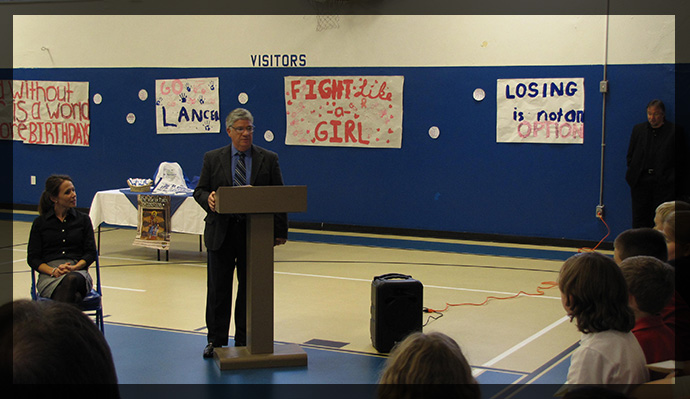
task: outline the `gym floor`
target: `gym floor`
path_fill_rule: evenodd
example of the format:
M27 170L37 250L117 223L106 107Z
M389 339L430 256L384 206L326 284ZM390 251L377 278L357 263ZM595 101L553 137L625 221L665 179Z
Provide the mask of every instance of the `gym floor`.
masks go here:
M102 225L100 239L100 262L105 320L105 335L113 354L120 384L278 384L290 386L297 384L351 384L369 392L374 388L386 356L377 352L370 339L371 286L373 277L388 273L404 273L423 283L423 306L441 313L424 313L424 332L440 331L449 335L460 344L482 388L483 398L534 397L530 389L537 387L551 396L565 380L571 352L576 348L580 335L565 315L557 286L553 286L563 261L578 252L577 248L551 247L331 232L291 229L288 244L275 248L275 342L300 344L308 356L308 367L299 367L220 371L213 360L202 359L201 353L206 343L204 315L206 287L206 253L200 246L199 236L173 233L168 259L158 255L156 250L132 245L135 229ZM35 213L16 211L0 223L12 223L13 235L13 253L13 299L29 298L30 273L26 260L26 248L30 227Z

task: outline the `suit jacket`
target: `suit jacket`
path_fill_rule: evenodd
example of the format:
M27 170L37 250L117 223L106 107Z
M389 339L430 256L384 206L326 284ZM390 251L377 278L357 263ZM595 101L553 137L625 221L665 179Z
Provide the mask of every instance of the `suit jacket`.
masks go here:
M627 165L626 180L631 187L635 187L639 179L647 168L654 169L658 184L674 185L676 178L676 151L679 150L677 139L682 138L682 133L677 137L675 124L665 120L664 125L657 129L652 129L648 121L635 125L632 131L627 154ZM650 148L650 138L656 134L654 148Z
M204 156L202 169L197 186L194 191L194 198L207 213L205 218L204 241L208 250L219 250L228 232L228 226L233 216L229 214L220 214L209 209L208 200L209 194L222 186L233 186L233 173L231 165L232 143L227 146L209 151ZM254 186L283 185L283 181L277 154L252 144L252 157L251 180L249 184ZM274 237L287 238L287 214L275 214Z

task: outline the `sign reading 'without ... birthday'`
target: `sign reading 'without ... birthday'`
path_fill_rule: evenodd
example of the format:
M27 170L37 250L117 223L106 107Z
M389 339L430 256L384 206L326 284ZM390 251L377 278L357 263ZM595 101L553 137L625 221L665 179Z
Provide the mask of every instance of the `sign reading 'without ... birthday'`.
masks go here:
M285 81L285 97L287 126L285 145L362 147L369 148L402 148L402 114L403 76L286 76Z
M497 79L497 142L510 143L541 143L564 144L582 144L584 140L584 78L547 78L543 79Z
M219 91L218 78L191 78L187 79L156 80L156 110L157 134L194 133L220 133L219 102Z
M0 139L22 141L27 144L82 146L89 146L90 130L89 99L89 82L40 81L25 80L1 80L0 85ZM11 127L8 120L12 120Z

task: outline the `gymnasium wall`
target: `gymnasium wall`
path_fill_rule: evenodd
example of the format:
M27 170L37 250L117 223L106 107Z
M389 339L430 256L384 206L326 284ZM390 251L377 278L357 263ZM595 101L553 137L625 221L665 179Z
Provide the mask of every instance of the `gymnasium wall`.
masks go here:
M53 16L15 15L13 19L13 79L18 80L89 81L90 96L101 94L101 104L90 103L91 130L89 147L38 145L13 141L12 197L1 202L36 205L46 176L62 172L74 177L80 207L88 207L96 191L124 187L128 177L152 177L160 161L178 161L188 178L199 175L204 152L230 143L226 133L156 135L155 79L219 77L221 118L239 105L250 109L255 117L254 143L278 153L286 185L308 185L308 212L289 216L293 221L595 241L607 235L607 226L594 216L599 203L602 165L605 220L611 230L608 241L630 226L630 198L625 179L625 155L632 125L645 121L646 102L657 97L667 104L667 118L675 121L675 20L673 16L612 15L558 16L486 16L340 15L337 28L317 31L315 15L163 16ZM383 149L285 145L284 76L404 75L402 148ZM496 142L497 79L584 78L585 104L584 142L580 144L520 144ZM605 73L611 89L605 97L598 90ZM477 101L471 96L476 87L486 91L486 99ZM427 132L436 126L441 134L435 140ZM137 95L142 88L150 94L144 102ZM263 137L267 129L276 137L270 143ZM130 112L137 117L132 125L125 119ZM249 97L245 105L239 102L241 92ZM281 63L296 57L304 63ZM38 185L30 185L30 176L37 176Z

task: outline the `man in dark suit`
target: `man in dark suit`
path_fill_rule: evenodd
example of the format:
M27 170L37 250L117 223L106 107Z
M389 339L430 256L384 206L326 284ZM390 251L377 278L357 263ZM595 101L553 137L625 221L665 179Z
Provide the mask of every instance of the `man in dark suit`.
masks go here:
M235 346L246 346L246 219L244 215L220 214L216 212L216 190L222 186L252 185L256 186L269 185L284 185L277 154L253 144L253 116L247 109L237 108L226 117L226 130L232 142L230 145L207 152L204 156L203 165L198 184L194 191L194 199L208 212L205 221L204 240L207 250L207 287L206 320L208 332L207 339L208 343L203 352L203 358L213 357L213 348L227 345L232 308L233 271L237 270L238 284L237 298L235 302ZM287 240L287 214L276 214L274 227L275 245L284 244Z
M664 202L677 199L680 193L676 191L676 182L683 184L676 174L676 161L684 161L676 156L676 152L684 152L683 134L681 129L677 132L677 126L665 119L665 106L661 100L652 100L647 107L647 122L635 125L632 131L627 154L627 165L626 180L631 188L632 210L632 228L654 227L654 217L657 206Z

